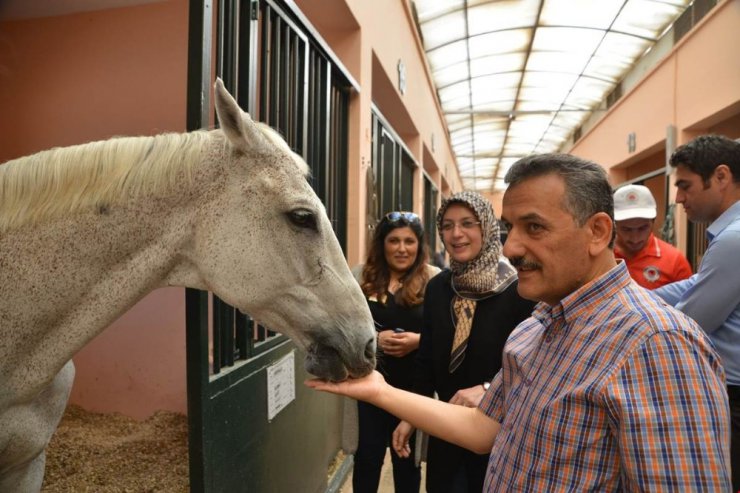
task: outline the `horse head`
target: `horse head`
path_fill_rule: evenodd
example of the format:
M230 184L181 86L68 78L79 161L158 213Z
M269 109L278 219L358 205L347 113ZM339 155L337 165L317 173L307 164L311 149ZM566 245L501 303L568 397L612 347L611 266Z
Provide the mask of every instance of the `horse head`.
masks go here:
M205 288L272 330L285 334L307 352L306 369L315 376L335 381L368 374L375 366L375 334L371 315L361 291L349 269L324 207L308 182L308 166L274 131L253 121L238 105L218 79L215 85L215 105L221 129L213 132L214 144L204 156L203 173L217 174L211 185L202 192L206 198L197 207L192 260ZM195 181L200 179L196 170Z

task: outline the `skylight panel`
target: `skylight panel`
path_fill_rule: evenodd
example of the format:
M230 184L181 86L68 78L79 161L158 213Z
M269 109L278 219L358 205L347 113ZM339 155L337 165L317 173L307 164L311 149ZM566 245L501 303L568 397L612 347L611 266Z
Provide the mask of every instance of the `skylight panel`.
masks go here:
M548 0L544 2L540 18L540 26L563 26L586 27L604 30L610 26L623 4L625 0Z
M528 71L547 72L554 72L574 74L580 74L589 61L592 53L584 52L566 52L544 51L537 51L530 54L526 67Z
M533 152L556 152L572 137L573 129L581 125L596 111L603 110L605 97L684 10L691 0L412 0L417 12L431 70L461 174L476 176L476 180L464 179L463 184L487 190L504 188L503 177L513 162Z
M429 20L449 13L462 8L465 4L465 0L414 0L414 2L420 23L424 23Z
M470 57L474 59L491 55L522 52L527 50L532 34L532 29L516 29L472 36L469 39L470 53Z
M622 60L626 59L632 61L636 58L641 56L652 43L648 40L643 39L636 37L614 32L608 32L595 54L599 56L608 58L614 56L618 57L617 60Z
M590 29L561 27L539 27L535 35L532 47L533 52L548 52L553 51L558 52L593 53L599 44L604 35L602 31Z
M476 58L470 60L470 73L472 77L477 77L481 76L511 72L517 72L523 70L526 59L526 52L517 52L498 55L493 55Z
M465 24L465 16L461 9L428 21L424 23L424 36L423 38L425 49L430 50L455 41L463 39L468 35Z
M682 7L652 0L629 0L615 21L613 30L646 38L656 40L664 29L668 25L683 11Z
M515 1L502 1L481 3L468 8L468 27L471 36L489 32L506 30L521 27L527 27L535 24L540 0L519 0Z
M443 111L470 111L470 95L469 93L454 99L442 104Z
M478 178L475 183L474 188L477 191L485 191L490 190L493 184L493 179L491 178Z
M468 54L466 40L461 40L435 49L427 52L428 61L433 72L444 68L459 62L467 60Z

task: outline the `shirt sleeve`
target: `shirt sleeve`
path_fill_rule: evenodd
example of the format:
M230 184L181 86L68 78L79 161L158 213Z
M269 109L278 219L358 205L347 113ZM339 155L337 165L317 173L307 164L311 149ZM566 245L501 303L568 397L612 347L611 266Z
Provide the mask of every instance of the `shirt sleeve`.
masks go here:
M737 258L740 247L740 231L725 231L708 246L697 274L691 277L688 285L679 299L674 306L696 321L708 333L713 332L723 324L731 313L740 303L740 263Z
M654 290L652 292L664 300L668 304L675 307L680 300L682 295L695 283L696 274L688 278L688 279L668 284Z
M485 393L479 404L478 408L483 411L486 415L500 423L502 423L504 418L503 403L503 381L502 370L500 370L493 379L489 388Z
M717 357L709 348L709 342L698 332L666 331L655 334L630 356L626 363L610 382L606 391L606 402L611 428L617 442L622 479L625 491L730 491L729 450L729 417L723 370Z

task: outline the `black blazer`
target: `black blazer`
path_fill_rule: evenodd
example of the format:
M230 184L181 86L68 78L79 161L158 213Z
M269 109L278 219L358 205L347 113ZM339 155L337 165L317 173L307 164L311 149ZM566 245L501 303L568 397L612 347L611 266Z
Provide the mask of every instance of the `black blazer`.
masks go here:
M420 346L417 353L413 388L415 392L431 397L436 390L440 400L449 401L457 390L490 382L501 367L503 347L509 335L518 324L530 316L535 304L518 296L516 280L503 292L477 302L475 313L464 360L454 373L450 374L448 369L454 332L452 313L452 302L454 294L451 284L451 271L447 269L430 280L426 289L424 301L424 321L421 332Z

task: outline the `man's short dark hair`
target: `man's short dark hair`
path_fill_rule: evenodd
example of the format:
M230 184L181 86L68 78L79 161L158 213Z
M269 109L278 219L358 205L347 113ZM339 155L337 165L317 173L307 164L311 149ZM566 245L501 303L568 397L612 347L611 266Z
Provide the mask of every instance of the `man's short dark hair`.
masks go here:
M691 141L675 149L670 158L669 163L672 167L684 166L694 173L699 174L706 185L709 180L718 166L725 163L731 170L735 184L740 182L740 143L721 135L710 134L697 137Z
M511 188L524 181L533 178L553 173L563 179L565 186L565 198L564 209L570 213L579 227L584 225L588 219L597 213L602 212L608 214L614 224L613 192L604 168L593 162L572 155L555 153L528 156L519 160L510 168L505 177L505 181ZM609 245L611 249L617 229L613 228L612 240Z

